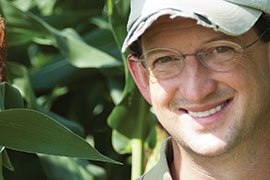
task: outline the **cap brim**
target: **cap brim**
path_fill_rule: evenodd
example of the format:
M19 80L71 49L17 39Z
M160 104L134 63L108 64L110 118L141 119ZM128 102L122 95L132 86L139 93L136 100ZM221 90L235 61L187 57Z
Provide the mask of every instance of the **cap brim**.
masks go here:
M207 27L212 28L217 31L220 31L226 34L234 36L240 35L248 31L255 23L262 13L261 11L243 6L238 5L224 1L210 0L199 1L195 0L180 1L171 0L161 1L155 5L145 3L141 13L132 17L134 18L129 20L128 27L128 34L125 40L122 48L122 52L125 52L131 44L135 41L144 33L146 29L150 27L152 23L156 21L160 16L166 15L170 15L171 18L180 17L191 18L197 20L197 23L203 26Z

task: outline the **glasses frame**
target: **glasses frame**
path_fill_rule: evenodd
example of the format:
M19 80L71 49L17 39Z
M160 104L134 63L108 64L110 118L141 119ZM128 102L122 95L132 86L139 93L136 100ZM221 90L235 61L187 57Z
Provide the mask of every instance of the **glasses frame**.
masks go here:
M255 44L270 30L270 26L268 26L264 32L259 35L257 39L256 39L252 42L244 46L242 46L236 43L228 41L224 41L227 43L230 43L234 45L239 47L237 53L238 51L239 56L237 57L241 57L243 51L247 49ZM183 57L184 61L184 65L185 64L185 60L186 56L196 56L196 57L201 64L205 67L210 70L213 70L211 69L201 61L200 57L199 55L204 51L200 51L196 53L192 54L182 54L175 50L167 48L156 48L148 51L149 52L160 49L161 50L169 50L175 52ZM137 60L136 60L128 58L128 61L131 62L140 62L140 63L145 70L146 70L145 61L143 58L141 58L143 55ZM222 42L222 41L223 40L219 41Z

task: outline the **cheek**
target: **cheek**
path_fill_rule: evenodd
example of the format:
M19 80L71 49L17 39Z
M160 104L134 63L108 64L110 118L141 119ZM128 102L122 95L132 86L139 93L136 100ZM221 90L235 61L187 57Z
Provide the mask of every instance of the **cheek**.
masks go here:
M178 83L173 80L169 80L169 79L162 81L159 80L159 81L153 78L150 78L149 85L151 93L151 97L153 102L153 105L159 106L168 107L170 103L171 100L175 94L178 88L177 84Z
M165 83L166 82L159 82L155 81L155 84L152 80L149 87L150 87L152 104L154 111L160 122L164 127L168 127L168 123L172 123L172 121L168 121L168 119L174 119L174 114L170 108L170 103L175 93L175 86L171 85L174 83L169 83L169 81Z
M169 130L170 128L175 126L175 113L172 113L172 112L169 105L172 98L172 93L161 86L159 86L161 85L157 83L155 84L151 84L150 86L152 105L153 109L156 116L158 120L165 129Z
M159 108L159 109L166 105L168 100L168 94L166 90L165 92L165 89L157 83L153 84L150 84L150 88L152 104L154 108Z
M269 84L270 79L269 60L266 56L263 55L259 56L255 57L253 56L249 56L249 58L245 58L245 59L244 63L238 65L237 68L238 77L236 77L237 80L235 86L237 89L241 98L247 100L248 98L249 106L257 107L253 109L256 109L263 108L262 105L268 107L269 107L268 97L270 93L270 82Z

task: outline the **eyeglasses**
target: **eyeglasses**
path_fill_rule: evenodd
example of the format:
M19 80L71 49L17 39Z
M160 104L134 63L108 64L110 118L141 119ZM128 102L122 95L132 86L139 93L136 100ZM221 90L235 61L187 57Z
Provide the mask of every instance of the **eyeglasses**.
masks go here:
M206 68L213 71L224 72L231 70L235 65L241 58L243 51L248 48L255 44L258 40L262 38L265 33L270 29L270 27L268 27L265 32L262 33L256 40L249 44L245 46L241 46L233 42L220 40L211 42L207 44L198 52L194 54L182 54L175 50L167 48L158 48L152 49L146 52L141 56L139 60L128 60L131 62L141 62L141 65L146 69L148 73L154 76L154 77L164 79L172 77L180 73L184 68L186 56L195 56L200 63Z

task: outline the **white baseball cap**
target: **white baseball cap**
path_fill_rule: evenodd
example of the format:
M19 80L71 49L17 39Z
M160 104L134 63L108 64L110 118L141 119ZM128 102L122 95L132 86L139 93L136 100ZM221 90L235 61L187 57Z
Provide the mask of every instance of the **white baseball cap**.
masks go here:
M170 15L170 18L181 17L191 18L197 20L197 24L214 29L214 30L222 32L229 35L235 36L243 34L253 27L253 26L263 12L270 13L270 0L131 0L131 10L127 26L128 33L122 47L122 52L125 52L132 43L136 41L155 20L164 15Z

